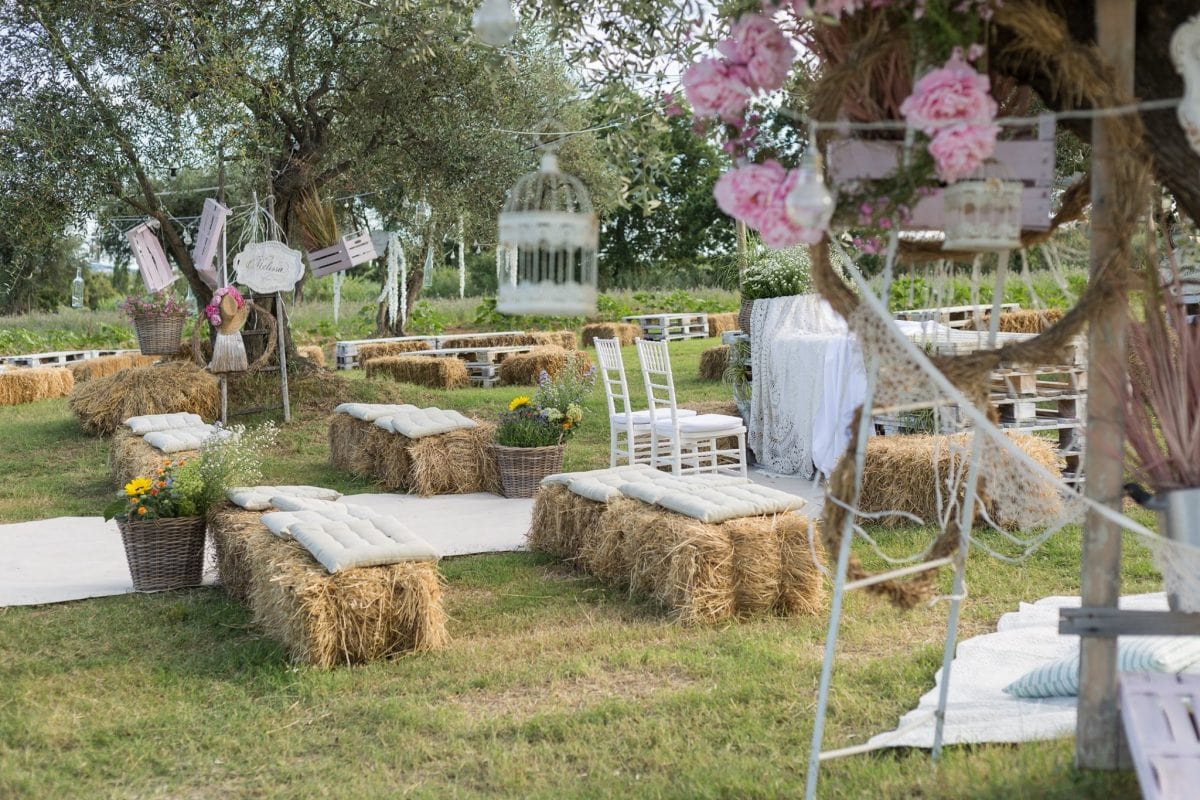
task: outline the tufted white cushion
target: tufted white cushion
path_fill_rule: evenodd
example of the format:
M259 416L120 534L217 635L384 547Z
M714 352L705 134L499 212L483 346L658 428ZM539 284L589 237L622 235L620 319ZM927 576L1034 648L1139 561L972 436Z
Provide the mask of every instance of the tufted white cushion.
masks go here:
M356 403L343 403L334 408L334 413L344 413L362 421L373 422L377 419L407 410L416 410L416 406L409 404L378 404Z
M718 475L669 476L661 480L625 484L620 490L622 494L708 523L720 523L731 519L788 512L802 507L806 502L803 498L769 487L754 484L741 477Z
M412 439L447 433L457 430L477 427L478 423L453 410L445 410L433 407L423 409L414 407L410 410L406 410L376 419L374 424L385 429Z
M229 435L229 432L210 425L203 425L192 427L153 431L144 435L143 440L148 444L166 454L199 449L204 442L211 437L216 436L220 437Z
M182 413L173 413L134 416L125 420L123 424L131 429L133 433L140 435L156 431L172 429L196 427L205 425L204 420L197 414L180 412Z
M732 434L745 431L744 424L740 417L715 414L705 414L679 419L679 428L681 432L691 434L710 433L715 435ZM668 419L656 422L654 427L656 432L665 435L670 434L673 430L672 422Z
M582 497L604 503L620 494L620 487L630 482L651 481L670 476L645 464L635 464L589 471L570 473L558 473L543 479L542 485L562 485Z
M407 561L434 561L438 559L437 553L431 545L413 533L397 519L376 514L364 519L349 516L339 519L302 519L289 525L286 531L302 545L331 573L354 568L384 565ZM300 515L313 512L297 512Z
M633 424L638 425L645 425L650 423L651 419L651 414L649 408L644 410L633 412L631 414ZM670 409L657 409L655 416L656 419L670 421ZM677 409L677 417L681 419L687 417L693 417L697 415L693 409ZM612 423L619 425L624 425L626 420L626 414L622 412L611 416Z
M313 498L330 501L340 498L341 494L335 490L313 486L288 486L259 486L230 488L227 492L227 498L235 505L247 510L263 511L273 507L280 508L272 503L272 498L280 497L293 498Z

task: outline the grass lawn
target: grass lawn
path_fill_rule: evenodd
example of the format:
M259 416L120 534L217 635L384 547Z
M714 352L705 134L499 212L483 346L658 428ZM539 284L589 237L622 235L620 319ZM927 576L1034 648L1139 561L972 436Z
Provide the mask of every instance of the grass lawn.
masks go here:
M453 797L795 797L802 793L826 620L764 619L689 629L668 623L653 609L532 553L451 558L441 563L453 642L446 651L328 672L295 666L219 588L116 597L38 607L0 609L0 798ZM1136 798L1133 775L1076 772L1071 740L1016 746L950 747L935 771L926 751L894 750L827 763L822 772L822 798ZM903 613L859 592L848 598L831 702L826 747L849 745L888 728L934 684L947 610L944 603ZM61 399L0 410L0 522L95 513L108 498L107 442L84 435ZM518 392L511 389L436 391L354 377L346 381L296 382L295 417L269 461L268 481L325 484L350 493L368 486L327 466L326 424L331 401L389 399L492 415ZM1019 567L975 555L968 568L969 598L963 608L963 636L986 632L1021 600L1078 592L1080 533L1070 528ZM582 432L567 448L567 469L588 469L608 463L602 393L597 387ZM672 343L679 393L685 401L725 399L725 387L696 379L698 355L714 341ZM1144 547L1128 539L1122 581L1126 592L1153 591L1161 586ZM900 553L929 538L928 530L878 531L879 539ZM240 397L264 396L274 383L243 387Z

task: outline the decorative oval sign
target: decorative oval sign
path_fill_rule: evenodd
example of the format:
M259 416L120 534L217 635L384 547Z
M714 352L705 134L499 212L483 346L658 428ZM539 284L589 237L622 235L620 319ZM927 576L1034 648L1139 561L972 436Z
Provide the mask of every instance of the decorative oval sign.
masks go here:
M263 294L291 291L304 273L301 253L277 241L248 244L233 260L233 266L236 276L236 282L246 286L256 293Z

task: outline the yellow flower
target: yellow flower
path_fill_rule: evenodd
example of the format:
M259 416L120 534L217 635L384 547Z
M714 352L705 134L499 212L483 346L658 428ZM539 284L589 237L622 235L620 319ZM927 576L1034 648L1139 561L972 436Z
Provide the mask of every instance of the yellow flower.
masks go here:
M131 497L135 497L143 494L151 488L151 481L145 477L140 477L131 481L125 485L124 489L127 495Z
M508 411L514 411L521 407L529 404L531 400L529 396L517 396L508 405Z

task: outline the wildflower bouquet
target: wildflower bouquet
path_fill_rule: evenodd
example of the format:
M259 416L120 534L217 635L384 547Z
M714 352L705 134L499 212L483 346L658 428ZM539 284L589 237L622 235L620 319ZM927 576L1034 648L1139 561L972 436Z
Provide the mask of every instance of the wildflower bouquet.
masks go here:
M509 447L542 447L564 444L575 432L583 418L583 401L594 387L595 367L583 367L578 355L572 355L555 378L544 371L540 374L538 387L532 396L518 396L509 403L508 410L501 415L496 434L497 444Z

